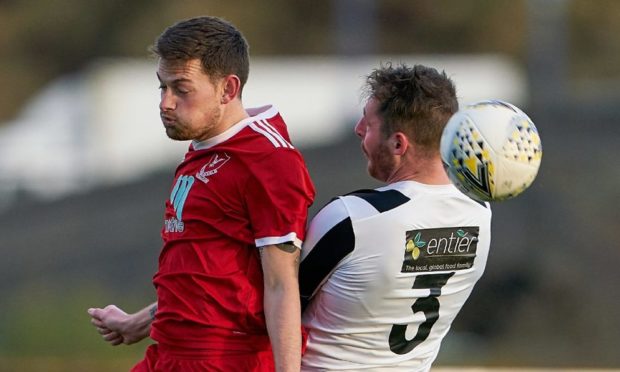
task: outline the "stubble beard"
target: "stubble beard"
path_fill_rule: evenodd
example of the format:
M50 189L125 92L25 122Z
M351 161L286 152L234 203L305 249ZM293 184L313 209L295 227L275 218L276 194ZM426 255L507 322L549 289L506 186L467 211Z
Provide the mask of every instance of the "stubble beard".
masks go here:
M191 123L177 119L175 125L170 127L165 127L166 134L171 140L182 141L193 140L202 141L215 136L211 134L219 122L221 117L221 113L217 108L213 108L208 116L209 119L207 123L199 127L192 130L193 126Z
M388 146L382 143L375 152L371 154L371 155L367 153L368 159L368 164L367 169L370 176L380 181L385 182L387 181L392 173L395 166L394 161L390 155L389 151Z
M173 140L180 141L187 140L188 138L180 133L179 132L176 127L166 127L165 130L168 137Z

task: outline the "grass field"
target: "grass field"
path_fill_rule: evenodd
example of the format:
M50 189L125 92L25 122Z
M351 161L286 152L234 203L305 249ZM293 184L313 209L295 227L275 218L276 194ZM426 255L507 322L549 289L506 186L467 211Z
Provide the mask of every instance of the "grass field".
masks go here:
M0 306L0 372L106 372L127 371L143 357L146 348L150 343L150 339L130 346L112 347L103 342L90 323L86 310L90 306L99 303L101 298L122 297L108 293L95 287L85 287L80 289L77 285L63 291L45 286L31 286L17 295L0 299L0 304L4 301L4 306ZM620 372L620 368L614 369L603 369L575 367L563 368L453 367L460 359L465 364L481 364L490 359L490 355L474 361L464 359L469 353L461 351L439 362L432 372L575 372L579 371L606 372ZM126 300L123 306L132 310L138 309L143 304L148 302L149 298L132 298L131 302ZM516 358L504 359L492 352L496 357L492 363L508 365L515 362ZM450 345L446 343L445 356L451 350ZM617 365L607 364L613 368ZM520 360L522 364L528 362Z
M0 372L101 372L129 371L138 359L132 358L89 359L73 359L49 357L41 358L36 358L22 357L18 358L12 357L0 357Z
M72 359L48 357L44 358L26 358L0 357L0 372L12 372L16 371L25 372L104 372L127 371L135 364L138 359L134 358L83 359ZM620 369L573 368L521 368L499 367L449 367L444 366L433 368L430 372L620 372Z

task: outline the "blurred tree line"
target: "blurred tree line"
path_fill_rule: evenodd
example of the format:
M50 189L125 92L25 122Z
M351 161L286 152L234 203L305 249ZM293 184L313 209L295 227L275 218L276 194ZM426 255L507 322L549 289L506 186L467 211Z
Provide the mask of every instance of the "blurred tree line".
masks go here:
M189 0L181 2L158 0L48 0L0 0L0 79L4 87L0 94L0 123L17 114L24 102L42 86L57 76L78 71L94 59L102 57L146 57L148 47L164 28L178 20L204 14L223 16L241 29L250 42L252 55L281 55L332 54L340 52L334 40L336 10L346 13L340 17L356 16L353 7L363 4L372 6L374 17L372 26L376 36L368 50L388 54L502 53L524 62L527 55L527 2L536 9L536 0L484 0L368 0L290 1L284 0L244 1ZM613 0L548 0L553 1L568 1L569 74L575 85L569 88L613 90L620 73L620 2ZM609 82L592 89L591 79Z

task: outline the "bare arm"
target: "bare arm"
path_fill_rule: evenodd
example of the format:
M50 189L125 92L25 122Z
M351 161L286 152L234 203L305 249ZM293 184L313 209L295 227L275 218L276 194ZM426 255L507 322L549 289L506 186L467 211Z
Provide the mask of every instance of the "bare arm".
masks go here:
M135 313L131 314L126 313L115 305L109 305L104 308L92 308L88 309L88 313L91 317L91 322L102 336L104 340L115 346L122 343L128 345L138 342L149 336L152 322L157 306L156 302Z
M290 244L280 244L278 245L269 245L261 248L261 256L264 275L264 304L267 327L273 350L277 372L300 371L301 357L301 328L298 273L300 250Z

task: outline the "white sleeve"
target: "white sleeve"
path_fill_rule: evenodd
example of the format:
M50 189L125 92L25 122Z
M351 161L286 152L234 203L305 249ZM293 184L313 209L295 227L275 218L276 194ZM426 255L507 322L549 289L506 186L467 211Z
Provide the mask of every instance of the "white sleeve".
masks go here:
M337 198L321 209L311 222L302 248L299 275L300 294L302 299L302 306L305 307L311 298L343 259L353 251L355 243L355 239L351 222L345 204L341 198Z

